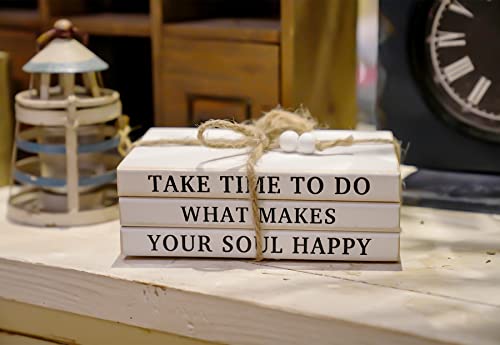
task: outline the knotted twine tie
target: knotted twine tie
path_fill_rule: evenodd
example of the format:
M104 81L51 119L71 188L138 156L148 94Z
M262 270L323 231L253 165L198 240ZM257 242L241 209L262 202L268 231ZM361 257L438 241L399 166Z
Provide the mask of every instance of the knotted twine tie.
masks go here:
M213 148L249 148L249 153L246 165L246 173L248 180L249 193L255 230L256 244L256 260L260 262L263 258L262 240L262 227L260 216L259 200L257 189L258 179L255 169L257 162L265 152L279 147L279 138L282 133L288 130L292 130L300 134L311 131L317 126L317 122L310 116L309 112L300 109L296 112L291 112L280 109L275 109L270 111L257 120L251 123L237 123L227 120L210 120L205 122L198 127L197 138L172 139L167 138L155 140L139 140L129 146L128 151L137 146L180 145L202 145ZM352 135L345 138L316 142L316 150L320 151L337 146L349 146L360 143L388 143L393 144L399 160L400 154L399 144L396 140L384 139L354 139ZM228 129L241 134L241 138L235 139L210 139L204 135L205 131L213 128Z

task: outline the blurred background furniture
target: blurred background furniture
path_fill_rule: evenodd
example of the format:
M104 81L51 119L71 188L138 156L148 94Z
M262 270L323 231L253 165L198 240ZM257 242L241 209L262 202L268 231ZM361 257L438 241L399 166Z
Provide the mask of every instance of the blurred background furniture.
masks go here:
M11 152L13 132L12 98L12 95L10 91L9 79L10 75L9 62L9 57L7 53L0 51L0 186L8 184L10 177L10 170Z
M356 2L341 0L259 0L255 1L207 0L189 0L183 1L163 0L138 1L128 0L0 0L0 48L12 54L14 91L26 88L28 81L20 67L34 54L33 39L35 35L50 27L57 18L67 17L78 27L91 35L90 48L110 64L111 70L104 76L106 84L121 92L125 113L132 115L132 125L141 125L143 131L154 124L160 126L191 126L209 118L232 117L238 121L257 116L279 104L287 108L294 108L304 104L322 122L340 128L353 128L355 124L355 44Z

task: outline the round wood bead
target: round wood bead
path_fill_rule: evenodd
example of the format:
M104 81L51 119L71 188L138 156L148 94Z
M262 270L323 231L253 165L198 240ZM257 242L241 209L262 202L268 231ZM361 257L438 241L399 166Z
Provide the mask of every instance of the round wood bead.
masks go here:
M287 130L280 135L279 140L279 144L281 149L285 152L295 152L297 148L298 144L299 135L294 131L290 130Z
M315 136L311 133L310 132L306 132L306 133L301 134L298 140L298 145L297 150L299 153L306 154L311 154L315 152L316 148L316 140Z
M74 25L67 19L60 19L55 22L53 27L56 29L64 31L71 29L71 27Z

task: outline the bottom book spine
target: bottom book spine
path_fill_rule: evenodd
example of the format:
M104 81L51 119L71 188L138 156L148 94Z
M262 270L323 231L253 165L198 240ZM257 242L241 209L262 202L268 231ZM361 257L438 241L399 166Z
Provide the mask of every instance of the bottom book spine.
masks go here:
M363 232L312 231L266 230L263 234L263 254L266 259L301 260L352 261L375 261L392 262L399 261L399 233ZM254 258L256 254L255 233L251 230L229 229L175 228L121 227L121 245L123 254L129 256L186 257L240 258Z

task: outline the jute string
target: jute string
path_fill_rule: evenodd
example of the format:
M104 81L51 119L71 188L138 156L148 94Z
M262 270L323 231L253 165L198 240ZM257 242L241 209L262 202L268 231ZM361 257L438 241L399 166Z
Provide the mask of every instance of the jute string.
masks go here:
M156 140L139 140L129 145L125 143L128 151L137 146L182 145L201 145L213 148L249 148L248 157L246 164L246 173L248 180L249 192L256 239L256 260L260 262L263 258L263 249L262 226L260 218L259 200L257 189L258 177L256 173L256 164L265 152L279 147L279 137L284 131L292 130L300 134L311 131L317 127L317 122L307 111L300 109L294 113L279 108L270 111L257 120L249 123L238 123L227 120L210 120L205 122L198 127L197 138L167 138ZM354 139L352 135L348 137L334 140L317 141L315 150L320 151L338 146L350 146L354 144L372 143L385 144L393 144L399 160L400 150L399 144L396 140L382 139ZM213 128L229 129L242 135L237 139L209 138L205 134L207 130Z

